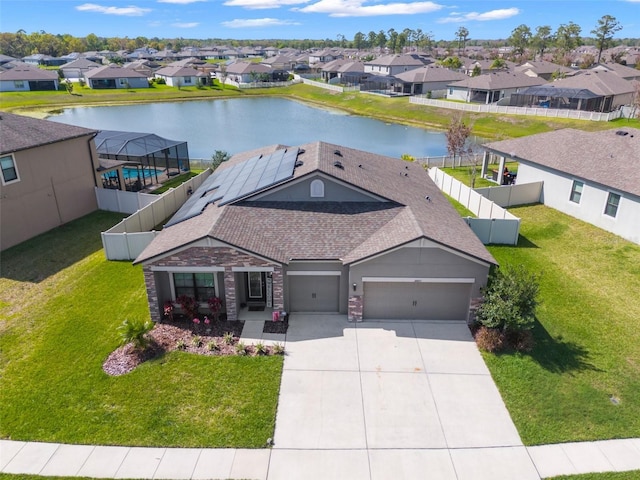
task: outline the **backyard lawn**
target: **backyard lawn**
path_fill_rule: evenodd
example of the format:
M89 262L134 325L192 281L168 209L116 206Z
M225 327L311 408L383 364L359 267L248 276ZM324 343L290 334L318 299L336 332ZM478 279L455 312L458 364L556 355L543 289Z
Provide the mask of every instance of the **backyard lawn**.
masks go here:
M283 357L204 357L176 351L142 365L131 373L112 378L102 371L102 363L118 344L116 328L126 318L146 318L148 314L141 267L125 262L106 262L99 235L122 218L119 214L97 212L3 252L1 256L2 274L0 278L0 337L2 389L0 400L0 437L16 440L35 440L51 442L188 447L264 447L273 433Z
M501 264L525 265L530 271L542 274L537 325L533 331L538 346L529 354L483 355L523 440L527 445L640 436L640 279L640 246L541 205L509 209L522 220L519 247L491 246L490 251Z

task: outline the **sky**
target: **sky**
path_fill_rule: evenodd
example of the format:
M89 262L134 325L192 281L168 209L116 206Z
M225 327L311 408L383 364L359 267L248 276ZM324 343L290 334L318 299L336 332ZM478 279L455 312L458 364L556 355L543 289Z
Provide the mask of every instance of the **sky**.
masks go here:
M616 37L640 38L640 0L330 0L38 0L0 0L0 32L15 32L21 29L28 33L43 31L54 34L69 34L80 37L93 33L100 37L194 38L251 39L338 39L342 36L351 41L356 33L394 29L399 32L406 28L432 33L435 40L454 40L459 27L464 26L469 32L469 39L506 39L518 25L525 24L535 31L535 26L550 25L554 31L560 24L573 22L581 26L583 36L588 36L603 15L613 15L623 27Z

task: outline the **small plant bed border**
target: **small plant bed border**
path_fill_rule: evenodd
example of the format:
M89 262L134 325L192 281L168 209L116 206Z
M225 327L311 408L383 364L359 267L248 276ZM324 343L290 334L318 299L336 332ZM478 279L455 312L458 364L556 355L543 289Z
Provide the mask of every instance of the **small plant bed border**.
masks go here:
M288 316L286 316L284 320L278 321L264 321L263 333L274 334L286 334L288 329L289 323Z
M142 363L161 356L171 351L178 350L199 355L218 356L241 355L245 356L274 355L283 354L284 350L281 345L266 346L262 344L252 345L245 345L239 340L244 325L243 321L213 321L209 324L195 323L185 318L179 317L168 323L157 323L148 334L148 345L143 349L138 349L131 343L121 346L110 354L103 364L103 369L108 375L117 376L129 373Z

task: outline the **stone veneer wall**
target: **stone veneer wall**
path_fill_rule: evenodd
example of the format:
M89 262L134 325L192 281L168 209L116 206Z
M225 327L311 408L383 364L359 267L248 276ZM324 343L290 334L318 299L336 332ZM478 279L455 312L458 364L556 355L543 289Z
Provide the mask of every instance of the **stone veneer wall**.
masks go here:
M363 320L363 299L362 295L354 295L349 297L348 306L348 321L355 321L359 322Z
M161 320L161 310L154 278L154 274L150 269L155 266L172 267L224 267L225 306L228 320L237 320L235 274L231 267L273 267L273 310L282 310L284 306L283 270L281 265L252 256L230 247L194 247L163 258L143 267L151 318L155 321Z

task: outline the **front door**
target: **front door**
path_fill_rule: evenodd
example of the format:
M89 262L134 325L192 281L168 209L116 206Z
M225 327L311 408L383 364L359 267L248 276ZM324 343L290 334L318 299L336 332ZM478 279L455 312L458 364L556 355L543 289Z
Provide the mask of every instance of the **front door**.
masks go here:
M248 272L248 303L265 303L265 277L264 272Z

